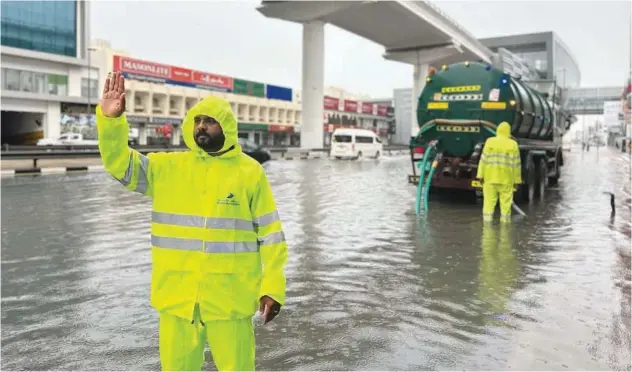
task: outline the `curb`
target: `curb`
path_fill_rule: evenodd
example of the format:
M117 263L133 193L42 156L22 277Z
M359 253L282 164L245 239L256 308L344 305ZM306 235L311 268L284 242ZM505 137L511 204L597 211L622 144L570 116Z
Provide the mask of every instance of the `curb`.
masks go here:
M63 174L85 172L104 172L104 165L92 165L90 166L78 166L35 168L23 168L11 170L1 170L0 175L3 177L26 176L30 176L50 174ZM295 156L290 156L270 159L271 161L298 160L329 159L328 154L316 154L314 155L298 154ZM408 151L395 150L383 153L386 157L390 156L408 154Z
M324 159L330 159L329 153L318 152L313 154L311 153L305 153L295 152L293 153L289 153L284 156L280 157L274 157L270 160L282 161L287 160L301 160ZM388 151L384 151L382 155L386 157L393 156L408 155L410 154L409 150L392 150Z
M104 167L101 165L95 165L93 166L73 166L63 167L31 168L24 168L12 170L1 170L1 176L4 177L31 175L56 174L72 173L83 172L99 172L104 171Z

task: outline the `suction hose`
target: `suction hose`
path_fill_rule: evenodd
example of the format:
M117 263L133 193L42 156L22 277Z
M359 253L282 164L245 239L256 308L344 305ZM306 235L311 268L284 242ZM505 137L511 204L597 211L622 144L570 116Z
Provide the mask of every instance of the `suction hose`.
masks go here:
M438 161L439 158L440 160L441 154L437 154L434 161L433 160L432 166L428 175L428 177L425 183L424 192L424 208L427 212L428 208L429 193L432 181L432 177L433 177L439 162Z
M416 200L415 205L415 209L416 215L420 215L421 201L423 193L422 194L423 189L426 166L430 154L434 149L437 143L433 141L425 151L424 155L420 169L420 173L417 190Z

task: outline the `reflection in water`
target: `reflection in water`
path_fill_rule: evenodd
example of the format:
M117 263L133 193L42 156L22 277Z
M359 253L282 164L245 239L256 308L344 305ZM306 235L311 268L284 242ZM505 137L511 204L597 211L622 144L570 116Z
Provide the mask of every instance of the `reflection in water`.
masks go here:
M415 189L405 183L410 164L407 157L357 161L273 161L266 166L289 243L287 302L278 318L266 327L257 326L257 368L264 370L301 370L550 369L630 369L630 224L629 189L621 191L631 175L620 171L618 154L601 151L599 157L569 153L560 186L547 194L546 202L525 207L528 216L508 226L482 224L479 204L432 200L428 215L417 219L412 208ZM150 201L127 191L105 174L2 179L2 369L158 370L157 316L149 306L150 257L149 242ZM610 222L610 204L602 191L615 192L618 201L616 218Z
M507 320L507 306L517 281L519 268L512 249L511 231L514 226L503 223L498 226L494 226L486 222L483 226L483 232L481 242L482 257L481 257L479 273L479 289L478 294L484 305L486 315L493 319L503 320Z

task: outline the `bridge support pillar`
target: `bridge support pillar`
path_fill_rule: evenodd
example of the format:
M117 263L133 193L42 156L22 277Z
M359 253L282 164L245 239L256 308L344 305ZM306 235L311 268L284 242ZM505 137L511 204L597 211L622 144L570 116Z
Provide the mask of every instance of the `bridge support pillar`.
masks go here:
M414 67L413 76L412 103L411 108L412 106L411 115L412 115L411 122L411 138L417 135L419 128L417 121L417 113L418 103L419 97L425 85L428 74L429 65L426 63L416 63L412 66Z
M323 120L324 110L323 104L324 96L324 22L320 21L310 21L303 24L302 80L301 142L301 149L323 148L323 130L324 124Z
M142 124L140 125L139 126L139 133L138 144L143 146L147 145L147 135L148 127L146 124Z

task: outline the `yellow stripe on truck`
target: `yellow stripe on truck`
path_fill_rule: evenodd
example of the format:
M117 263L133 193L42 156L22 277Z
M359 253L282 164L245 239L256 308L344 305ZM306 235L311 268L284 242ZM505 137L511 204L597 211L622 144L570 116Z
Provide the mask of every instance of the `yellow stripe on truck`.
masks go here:
M434 109L439 110L443 110L448 109L449 105L448 102L429 102L427 106L427 109L431 110Z

